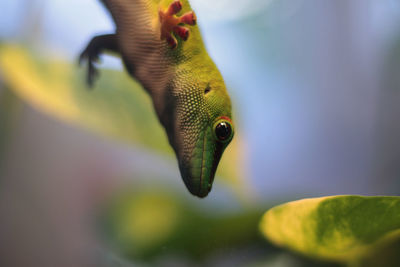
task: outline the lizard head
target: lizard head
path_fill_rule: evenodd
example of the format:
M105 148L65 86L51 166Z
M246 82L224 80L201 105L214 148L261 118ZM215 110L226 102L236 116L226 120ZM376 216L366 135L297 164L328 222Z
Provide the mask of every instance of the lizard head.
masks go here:
M231 102L229 97L222 77L213 63L210 66L202 68L201 66L190 71L185 70L177 73L177 77L171 85L171 90L173 97L173 106L171 109L174 118L170 119L171 125L170 130L167 130L170 142L176 153L182 178L187 188L192 194L202 198L208 195L211 189L218 164L225 149L232 140L234 133L234 127L231 118Z

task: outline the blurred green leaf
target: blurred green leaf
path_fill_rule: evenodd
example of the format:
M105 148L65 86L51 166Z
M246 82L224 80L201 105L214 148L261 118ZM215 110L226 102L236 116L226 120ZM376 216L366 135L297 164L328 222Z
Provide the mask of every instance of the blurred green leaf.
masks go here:
M49 114L107 135L120 138L132 143L139 144L167 153L173 153L167 142L164 142L165 135L154 114L151 101L139 84L128 78L124 72L103 70L99 82L92 91L87 88L85 82L85 74L86 68L81 68L61 61L51 60L45 60L35 57L19 46L3 46L0 51L0 67L4 75L4 81L24 100L31 104L36 108Z
M4 86L2 86L2 82L0 78L0 170L1 166L3 154L7 147L18 117L21 112L22 104L21 100L15 96L15 94Z
M355 263L378 248L381 244L386 243L385 239L393 235L400 227L400 197L373 197L351 196L334 196L294 201L275 207L265 213L260 225L262 233L272 242L280 247L284 247L301 254L314 258L339 262Z
M1 45L0 50L0 68L5 84L14 90L17 95L37 109L69 122L95 131L104 135L120 138L128 142L174 157L172 149L168 143L167 137L154 112L152 102L149 96L140 85L127 75L125 71L103 70L93 90L87 88L85 82L86 69L61 61L46 59L37 56L25 49L17 45ZM244 178L244 165L243 144L239 134L225 152L218 169L217 175L243 199L248 199L253 195L249 193L249 185Z
M197 261L201 261L215 255L238 249L250 248L268 251L267 244L258 232L258 224L262 214L261 210L253 209L234 214L211 214L206 212L198 207L191 205L172 192L149 190L140 190L121 194L112 201L105 210L102 222L102 227L110 244L114 244L114 248L122 254L131 259L148 261L169 255L173 255Z
M392 232L380 240L375 244L374 249L370 249L367 253L358 259L357 259L350 265L353 267L365 267L388 266L400 266L400 230Z

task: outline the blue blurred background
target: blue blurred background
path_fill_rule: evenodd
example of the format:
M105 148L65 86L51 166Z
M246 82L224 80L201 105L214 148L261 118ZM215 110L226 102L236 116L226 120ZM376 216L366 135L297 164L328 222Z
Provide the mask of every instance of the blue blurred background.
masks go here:
M245 204L222 186L217 184L208 198L200 201L188 195L180 179L174 158L160 156L141 148L128 146L123 142L101 137L71 125L23 104L22 113L14 123L13 137L6 140L0 167L0 211L8 216L0 216L0 238L3 254L19 251L19 235L35 243L47 226L56 235L43 240L48 246L24 245L26 255L58 253L57 243L74 259L95 242L89 228L79 220L117 186L126 185L132 178L132 172L147 177L162 177L163 182L183 192L185 200L204 209L212 209L216 211L239 210L245 205L264 205L301 198L337 194L398 195L400 188L400 27L400 0L357 0L347 1L325 0L273 0L221 1L192 0L208 51L222 72L233 100L237 132L241 134L246 184L251 190L249 201ZM2 0L0 4L0 44L16 43L25 45L43 57L55 57L75 64L78 54L94 34L113 32L114 26L105 9L96 0ZM102 68L123 70L120 60L109 56L103 56ZM32 217L32 227L24 228L23 223ZM61 231L66 224L70 226L68 233ZM159 183L160 178L152 178L153 183ZM38 210L28 208L32 203ZM292 266L285 262L282 266Z

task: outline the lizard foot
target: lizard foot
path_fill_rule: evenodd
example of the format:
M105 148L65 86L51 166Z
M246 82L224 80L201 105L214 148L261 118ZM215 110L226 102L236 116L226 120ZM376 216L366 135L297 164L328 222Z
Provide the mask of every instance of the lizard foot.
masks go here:
M177 41L172 33L178 36L184 41L188 40L189 34L189 28L181 26L184 25L196 25L196 17L194 12L190 11L186 13L179 17L175 15L180 12L182 8L182 4L180 0L176 0L171 3L169 7L165 11L159 10L159 18L161 25L161 39L166 40L171 49L175 49L177 45Z
M100 50L99 50L97 46L92 43L94 42L90 42L83 52L80 54L79 59L79 65L83 65L81 64L86 60L88 61L87 82L89 86L89 87L93 87L94 82L97 77L98 77L99 73L94 63L99 61Z

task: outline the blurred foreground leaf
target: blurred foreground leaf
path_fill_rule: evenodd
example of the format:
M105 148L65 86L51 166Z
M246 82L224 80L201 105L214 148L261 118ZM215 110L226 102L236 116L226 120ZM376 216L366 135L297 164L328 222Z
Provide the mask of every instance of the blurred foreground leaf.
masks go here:
M365 267L388 266L400 266L400 230L398 230L390 233L375 244L374 249L370 249L367 253L355 261L353 265L355 267Z
M87 88L85 82L86 68L60 61L46 59L38 57L17 45L1 45L0 50L0 70L5 84L13 90L21 98L36 108L51 115L69 122L106 135L116 137L137 145L152 149L157 152L173 156L173 151L168 143L167 137L154 112L152 103L150 98L141 86L127 75L125 71L101 70L101 75L92 91ZM239 134L226 151L221 161L217 174L229 186L242 198L249 198L250 196L247 191L249 187L243 178L243 156Z
M202 261L214 256L228 254L238 250L243 251L248 248L253 256L257 250L263 250L262 257L268 252L267 244L260 235L257 227L262 214L261 210L253 209L234 214L210 214L199 208L186 202L175 193L163 191L145 190L141 189L140 191L128 192L121 194L112 201L105 210L102 222L102 227L110 244L113 244L115 249L131 260L140 260L150 262L165 257L173 256L196 261Z
M334 196L294 201L273 208L264 215L260 225L261 230L266 237L275 244L313 258L353 264L357 266L373 266L364 264L369 261L362 260L367 256L371 257L378 251L389 250L388 246L392 243L398 247L391 247L397 251L391 255L400 255L399 245L400 239L399 231L400 227L400 197L373 197L351 196ZM390 261L400 260L398 256ZM397 266L395 265L374 265L378 266Z
M13 130L15 126L15 123L19 117L22 108L22 104L20 99L15 96L15 94L2 85L0 80L0 172L1 168L3 154L6 149L12 135Z

